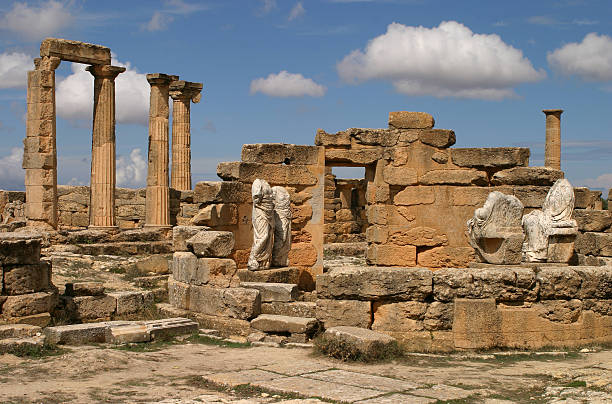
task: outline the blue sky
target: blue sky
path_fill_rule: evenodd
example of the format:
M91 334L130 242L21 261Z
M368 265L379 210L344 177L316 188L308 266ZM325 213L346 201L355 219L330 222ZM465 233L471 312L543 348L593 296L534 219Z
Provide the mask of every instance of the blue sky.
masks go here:
M352 127L386 127L389 110L426 111L435 117L436 127L454 129L458 147L528 146L532 149L531 165L543 165L544 108L562 108L563 169L572 183L606 190L612 186L612 32L612 4L605 0L496 1L386 0L252 0L48 1L0 2L0 149L0 189L18 189L24 187L20 156L25 129L25 78L43 38L51 36L110 46L116 63L129 66L117 81L117 124L118 183L123 186L143 186L146 169L148 87L143 74L157 72L180 75L181 79L205 83L201 103L192 105L192 180L214 180L217 162L239 160L241 144L273 142L312 144L317 127L332 132ZM57 72L57 132L59 184L85 184L89 183L92 78L80 65L63 62Z

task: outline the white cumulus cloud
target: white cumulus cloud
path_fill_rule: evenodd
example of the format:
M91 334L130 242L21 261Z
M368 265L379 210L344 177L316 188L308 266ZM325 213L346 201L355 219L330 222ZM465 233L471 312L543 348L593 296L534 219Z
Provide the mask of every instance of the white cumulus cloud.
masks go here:
M119 156L116 161L116 180L118 186L139 187L144 186L146 175L147 164L139 148L135 148L130 153L129 157Z
M595 33L588 33L580 43L569 43L547 54L547 59L550 66L556 71L564 75L576 75L586 80L597 81L608 81L612 80L612 37L605 35L599 35Z
M288 21L291 21L296 19L305 14L306 11L301 1L298 1L291 10L288 17Z
M151 20L143 26L143 30L144 29L151 32L156 31L166 30L169 24L173 21L173 17L167 14L157 11L152 15Z
M250 85L250 92L253 94L260 92L269 96L278 97L296 97L307 96L320 97L324 95L326 91L326 87L315 82L311 78L306 78L301 74L293 74L284 70L276 74L272 73L265 78L258 78L253 80Z
M7 189L12 190L24 188L25 172L22 168L23 148L12 148L11 152L8 156L0 157L0 189Z
M71 3L52 0L38 4L38 6L30 5L26 2L15 2L11 10L5 13L0 19L0 27L11 31L31 40L37 40L57 33L70 24L74 17L68 8Z
M33 58L23 53L14 52L12 53L0 53L0 88L12 88L25 87L27 84L27 70L34 70Z
M390 80L398 92L410 95L432 95L438 97L448 97L494 99L500 99L516 96L513 87L522 83L539 81L547 75L543 70L535 70L530 61L523 55L522 51L507 44L496 34L476 34L463 24L453 21L446 21L433 28L407 26L397 23L389 24L386 33L369 41L364 50L355 50L346 56L337 65L338 73L343 80L350 83L357 83L369 80Z
M148 121L149 99L150 88L145 75L138 72L129 62L124 64L116 60L112 60L113 65L126 67L126 71L118 75L115 81L116 119L118 123L134 123L146 125ZM86 120L91 120L93 112L93 76L85 70L86 65L72 63L72 74L60 81L57 85L56 94L57 114L61 117L71 121Z

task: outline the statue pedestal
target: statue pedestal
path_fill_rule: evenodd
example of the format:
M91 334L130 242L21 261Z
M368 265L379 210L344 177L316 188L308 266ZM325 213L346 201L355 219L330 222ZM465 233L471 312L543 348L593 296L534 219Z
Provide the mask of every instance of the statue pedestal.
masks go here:
M548 243L548 257L547 262L552 263L568 263L572 257L574 253L574 243L576 238L576 234L569 235L565 234L560 234L558 235L553 235L549 236Z
M298 284L299 274L299 269L296 267L282 267L280 268L273 268L264 270L252 271L245 269L241 269L238 271L238 275L241 282L253 282L276 283Z

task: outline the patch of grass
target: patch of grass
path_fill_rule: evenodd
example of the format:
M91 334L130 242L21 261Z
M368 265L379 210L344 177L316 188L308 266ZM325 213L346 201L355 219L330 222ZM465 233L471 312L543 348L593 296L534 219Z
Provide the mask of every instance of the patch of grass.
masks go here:
M165 339L161 339L150 342L135 343L131 343L113 346L112 349L134 352L156 352L173 345L194 344L201 344L212 345L231 348L245 348L250 347L250 343L241 343L219 340L205 336L201 336L196 332L185 338L184 336L170 337Z
M570 387L575 388L582 387L586 387L587 385L585 381L577 380L573 380L575 381L570 382L565 385L565 387Z
M40 359L52 356L56 356L61 355L69 351L65 349L52 344L45 343L41 346L33 345L22 345L8 349L5 352L19 357L31 359Z
M367 353L360 350L353 345L340 340L332 339L322 334L313 340L314 346L317 351L331 357L345 361L375 362L378 361L387 361L400 358L404 356L403 350L398 343L394 341L391 345L377 347L377 349L373 349Z

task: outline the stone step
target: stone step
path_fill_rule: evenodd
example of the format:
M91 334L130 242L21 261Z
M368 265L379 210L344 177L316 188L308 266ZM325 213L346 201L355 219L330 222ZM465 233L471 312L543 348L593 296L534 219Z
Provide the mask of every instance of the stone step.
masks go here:
M293 317L313 318L316 317L316 302L303 302L300 301L296 302L272 302L262 303L261 308L261 314L266 314L279 315Z
M152 241L150 242L128 242L104 243L82 244L76 244L77 249L76 253L87 255L105 255L126 256L152 254L167 254L172 253L172 243L168 241Z
M298 289L296 284L282 283L249 282L241 282L240 286L244 288L255 289L260 291L262 302L291 302L296 300L299 294Z
M8 353L13 352L16 350L29 349L37 347L39 348L43 347L46 338L42 335L39 336L26 337L16 338L12 338L0 339L0 354L8 352Z
M299 279L299 269L296 267L284 267L280 268L276 268L265 270L251 271L247 269L242 269L238 271L238 275L241 282L255 282L278 283L282 283L297 284Z
M264 332L275 333L307 334L315 331L318 324L317 318L307 318L284 316L280 315L262 314L251 321L251 327Z
M145 321L144 324L147 328L152 340L180 335L191 334L197 332L199 328L199 323L187 318L177 317L178 318L173 318L157 320Z
M42 328L38 326L27 324L9 324L7 325L0 325L0 339L19 338L33 337L42 332Z

